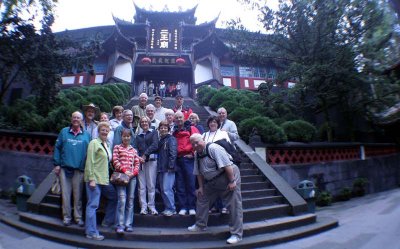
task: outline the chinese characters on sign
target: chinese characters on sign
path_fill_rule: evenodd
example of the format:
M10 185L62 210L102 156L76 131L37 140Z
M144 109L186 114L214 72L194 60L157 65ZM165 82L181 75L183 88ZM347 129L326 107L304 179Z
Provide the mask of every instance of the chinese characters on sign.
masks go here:
M152 61L148 64L155 65L177 65L176 60L179 57L171 56L149 56L148 58ZM140 60L139 60L137 61L142 61Z
M179 49L179 33L177 28L151 28L150 37L150 49L155 50L170 50L174 51Z

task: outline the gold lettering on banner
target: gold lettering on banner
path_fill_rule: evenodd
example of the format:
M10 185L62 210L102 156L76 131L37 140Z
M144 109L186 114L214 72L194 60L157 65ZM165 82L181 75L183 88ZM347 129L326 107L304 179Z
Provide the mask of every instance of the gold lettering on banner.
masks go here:
M169 38L169 34L168 29L162 29L160 32L160 46L158 47L163 48L168 48Z

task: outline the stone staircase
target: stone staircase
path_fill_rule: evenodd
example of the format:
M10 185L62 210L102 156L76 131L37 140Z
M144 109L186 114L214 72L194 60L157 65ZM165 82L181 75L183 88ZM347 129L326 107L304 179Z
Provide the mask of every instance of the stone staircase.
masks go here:
M5 217L2 221L25 231L52 240L84 248L228 248L254 248L288 241L318 233L335 227L339 224L335 219L319 218L314 214L307 213L307 204L284 180L249 147L242 141L235 143L245 159L240 166L242 181L242 190L244 222L244 239L236 245L228 245L225 241L229 236L228 215L216 214L210 214L208 228L206 232L188 232L187 227L195 223L194 216L183 216L175 215L171 217L142 215L136 210L134 220L134 233L126 233L121 236L116 234L112 228L99 227L100 232L107 238L103 241L94 241L84 238L84 229L75 225L67 227L63 226L61 216L60 197L49 193L51 185L55 178L54 173L50 173L44 181L40 184L35 192L28 201L29 212L20 212L18 217L14 219ZM162 210L160 200L158 195L158 210ZM134 206L138 207L137 201ZM101 222L101 217L97 220Z

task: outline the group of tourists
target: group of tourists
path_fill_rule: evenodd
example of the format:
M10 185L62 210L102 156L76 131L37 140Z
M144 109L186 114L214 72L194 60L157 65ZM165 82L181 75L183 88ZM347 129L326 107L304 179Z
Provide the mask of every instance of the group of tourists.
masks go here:
M54 172L59 176L61 184L63 225L68 226L75 222L78 226L85 227L86 238L96 240L103 240L104 236L98 232L96 213L103 195L106 201L105 214L101 226L115 228L116 233L133 232L135 188L138 183L138 195L141 215L159 215L155 202L157 185L163 201L164 210L160 213L165 216L182 215L196 215L196 223L187 229L195 232L206 230L208 217L212 207L220 209L221 213L229 213L231 237L226 242L230 244L238 243L242 238L243 230L243 217L240 184L240 173L231 156L219 145L213 142L225 138L230 144L239 138L235 123L227 119L227 111L223 108L218 108L218 116L211 116L207 121L207 133L199 123L199 117L190 108L183 105L184 100L181 95L176 96L176 105L172 110L162 107L162 97L156 95L154 104L149 104L147 93L142 93L139 97L139 104L129 109L125 109L121 106L114 106L112 113L113 119L109 120L108 113L100 113L100 122L93 120L100 110L95 104L83 105L82 112L77 111L71 114L71 125L62 129L57 139L54 154ZM82 212L82 195L85 187L87 197L85 221ZM110 182L110 175L112 180L119 177L129 179L123 184ZM71 194L73 198L73 217L71 207Z
M176 83L172 82L167 84L163 80L158 83L154 83L153 80L148 81L150 82L144 81L143 82L143 87L142 92L145 93L149 96L159 96L162 98L168 97L166 96L173 97L178 96L182 94L181 90L182 90L184 83L180 81Z

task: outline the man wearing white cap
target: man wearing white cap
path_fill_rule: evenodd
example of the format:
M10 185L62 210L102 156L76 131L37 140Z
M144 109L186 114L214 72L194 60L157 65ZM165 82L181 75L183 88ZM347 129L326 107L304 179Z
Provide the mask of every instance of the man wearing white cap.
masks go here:
M143 93L139 95L139 104L132 107L131 111L132 110L134 117L133 125L135 128L139 126L139 119L146 116L146 108L148 99L148 95L145 93Z

